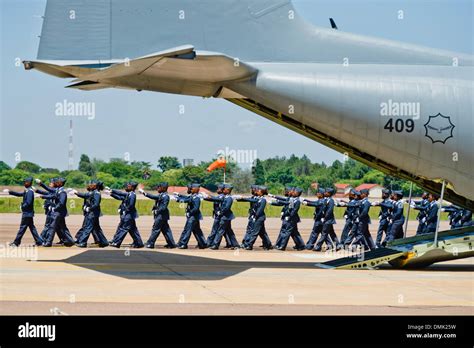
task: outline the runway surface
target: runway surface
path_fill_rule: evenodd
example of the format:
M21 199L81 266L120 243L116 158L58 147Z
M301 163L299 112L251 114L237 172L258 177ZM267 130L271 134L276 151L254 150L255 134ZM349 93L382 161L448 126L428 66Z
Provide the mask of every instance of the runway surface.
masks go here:
M289 247L286 252L256 250L200 250L194 248L195 242L192 237L189 250L169 250L162 248L164 241L162 235L158 240L159 248L153 250L81 248L32 248L32 236L27 231L21 248L6 248L5 244L14 238L20 217L16 214L2 214L0 218L0 241L1 245L0 270L0 314L54 314L71 315L95 314L130 315L151 314L180 315L184 314L211 315L226 314L237 315L250 314L275 315L279 314L296 315L391 315L395 314L414 315L472 315L474 300L473 258L436 264L424 270L397 270L385 265L379 270L348 271L340 270L326 270L315 267L316 263L343 256L339 254L314 253L310 251L296 252ZM106 236L111 238L118 222L118 216L105 216L101 220ZM152 222L151 216L138 219L138 226L144 239L148 238ZM266 227L273 242L281 225L279 219L268 219ZM175 237L179 238L184 222L184 217L172 217L171 224ZM71 231L75 233L82 223L82 216L71 216L66 220ZM238 238L242 238L247 220L238 218L233 225ZM304 220L298 227L306 240L313 220ZM206 217L202 225L205 233L209 232L212 220ZM38 215L35 220L39 229L43 227L44 215ZM339 236L343 224L340 220L335 228ZM373 236L378 226L375 221L371 228ZM410 222L410 231L416 229L416 222ZM123 245L132 241L128 237ZM443 221L442 228L447 227Z

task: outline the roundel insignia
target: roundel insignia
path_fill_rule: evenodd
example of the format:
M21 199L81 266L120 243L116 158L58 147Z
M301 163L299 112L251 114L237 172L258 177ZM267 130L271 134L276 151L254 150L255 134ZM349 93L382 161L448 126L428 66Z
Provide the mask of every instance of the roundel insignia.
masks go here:
M424 125L425 129L425 136L430 139L433 143L437 143L437 142L445 144L448 139L453 137L453 132L455 125L451 121L450 116L445 116L439 113L435 116L429 116L428 122Z

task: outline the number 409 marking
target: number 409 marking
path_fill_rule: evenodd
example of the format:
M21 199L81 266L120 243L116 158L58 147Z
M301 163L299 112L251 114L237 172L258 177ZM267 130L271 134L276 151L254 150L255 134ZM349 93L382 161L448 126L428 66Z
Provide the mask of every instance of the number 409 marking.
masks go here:
M390 132L394 132L394 131L398 133L404 132L411 133L414 131L415 124L413 119L394 119L390 118L384 127L384 129L388 130Z

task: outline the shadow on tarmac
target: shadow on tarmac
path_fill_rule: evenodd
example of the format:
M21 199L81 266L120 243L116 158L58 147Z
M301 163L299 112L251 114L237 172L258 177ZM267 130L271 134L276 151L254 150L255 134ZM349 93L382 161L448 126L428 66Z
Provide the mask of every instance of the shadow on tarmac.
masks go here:
M231 261L184 254L163 253L159 251L131 250L128 254L126 249L120 250L88 250L80 254L61 260L40 260L36 262L61 262L107 274L130 279L136 279L151 280L155 279L166 280L221 280L253 268L266 269L319 269L314 262L276 262L254 261Z

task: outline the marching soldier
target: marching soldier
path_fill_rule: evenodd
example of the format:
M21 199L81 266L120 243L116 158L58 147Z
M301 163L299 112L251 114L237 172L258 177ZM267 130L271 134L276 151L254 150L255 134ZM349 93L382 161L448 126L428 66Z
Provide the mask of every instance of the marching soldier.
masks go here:
M387 236L388 229L389 225L389 220L391 213L393 209L393 203L390 199L391 190L385 188L382 192L382 202L376 202L374 205L380 206L379 219L379 225L377 233L376 242L376 247L379 248L382 246L382 241L384 237L383 235Z
M463 213L463 209L459 207L454 205L449 205L451 206L443 206L442 209L443 212L448 212L448 217L451 230L452 229L458 228L462 226L461 220L462 218Z
M48 195L42 195L41 198L46 199L52 199L54 203L52 210L52 221L47 231L45 232L47 236L43 244L44 247L51 247L55 234L57 233L60 240L65 246L70 247L74 245L74 240L69 231L66 225L65 219L68 215L67 206L67 194L64 187L66 179L62 178L58 178L55 182L56 189L55 192Z
M197 240L199 249L205 249L207 246L203 233L200 226L200 222L203 218L200 209L201 199L199 195L200 188L200 184L188 184L188 196L175 193L175 195L179 203L187 203L186 214L186 218L187 218L185 226L177 245L179 249L188 249L188 243L192 233Z
M306 199L301 202L305 205L315 208L314 215L314 222L312 230L309 238L305 246L305 250L312 250L319 236L322 231L323 224L322 220L324 216L324 207L325 203L324 196L324 189L319 188L316 195L318 199L315 201L311 201Z
M348 239L352 229L354 225L355 216L355 212L358 208L360 201L356 198L361 194L357 191L352 188L349 194L349 202L340 205L347 207L344 213L345 223L342 232L339 245L338 244L337 249L341 249L344 248L344 242Z
M222 217L221 212L221 207L224 197L225 196L223 192L224 188L224 184L218 184L217 187L217 197L210 196L206 196L202 198L205 200L213 203L213 219L214 219L211 231L206 241L207 247L211 247L217 234L221 218ZM230 240L227 232L224 236L226 243L226 248L230 248L231 246Z
M371 220L369 214L371 204L368 199L369 191L370 190L364 189L360 191L361 198L358 215L355 222L358 222L358 229L354 244L360 244L360 241L365 249L371 250L375 249L375 244L371 236L369 229L369 225L371 224Z
M276 244L275 249L280 250L285 250L287 246L290 236L295 243L294 249L299 250L304 250L305 246L303 239L298 231L297 224L301 221L298 213L301 205L300 197L303 191L299 188L292 188L288 193L288 199L280 200L280 203L284 205L287 208L283 218L282 229L279 237Z
M246 202L250 203L249 209L248 212L248 221L246 229L246 232L242 241L241 247L245 249L248 245L248 241L252 235L254 223L254 219L253 218L255 214L254 207L255 205L258 201L257 194L258 186L256 185L251 185L250 190L251 188L251 197L238 197L236 200L239 202Z
M35 241L36 246L42 245L43 241L38 233L36 228L34 224L34 192L32 188L31 189L33 178L29 177L24 179L23 183L25 188L24 192L19 192L11 191L7 189L3 191L11 195L18 197L22 197L22 201L21 206L22 216L19 229L15 239L9 246L20 246L22 238L27 229L29 228Z
M223 192L224 196L218 213L220 217L220 220L217 232L212 243L211 244L210 249L215 250L219 249L219 247L221 240L224 235L227 235L229 239L230 245L233 248L239 248L239 245L232 229L231 222L235 217L231 209L233 202L233 198L231 195L232 189L233 191L233 186L225 184L223 188Z
M168 207L170 201L170 197L167 192L169 186L167 182L162 182L156 187L158 195L149 194L142 189L138 189L144 196L155 201L153 209L154 222L150 236L146 244L146 248L153 249L155 246L156 241L162 231L166 241L165 248L174 249L176 245L171 229L169 225L170 215Z
M128 232L130 234L133 240L131 247L134 248L143 248L144 245L136 225L136 219L139 217L136 209L136 195L135 191L138 185L136 182L130 182L125 184L125 192L118 190L109 190L111 198L122 201L121 202L119 210L120 216L120 222L112 241L109 245L116 248L120 248L121 245Z
M336 204L333 198L332 198L336 191L332 188L325 189L325 197L324 216L321 221L323 225L321 236L319 240L316 244L313 250L316 251L321 251L324 241L328 247L327 251L328 250L336 248L339 243L335 234L333 226L336 222L334 214L334 208Z
M87 224L92 222L91 219L88 219L87 216L91 206L91 202L92 194L96 186L96 181L90 181L86 187L87 193L80 193L75 190L71 191L78 197L83 199L83 204L82 209L84 218L82 227L78 231L75 236L76 244L77 245L80 238ZM92 230L92 235L94 240L94 244L101 244L95 230ZM108 241L107 244L108 246Z
M391 198L393 202L393 208L392 213L390 217L389 223L389 227L386 239L382 244L384 246L389 242L394 241L392 240L403 238L404 235L403 230L403 225L405 221L405 218L403 213L404 209L403 202L403 191L393 191Z
M100 192L103 188L103 182L92 180L88 186L88 193L84 194L80 194L74 190L73 192L80 197L85 199L87 202L84 208L84 222L80 232L77 237L76 246L83 248L87 247L87 242L90 234L93 234L95 242L102 248L107 247L109 244L100 226L99 219L101 215L101 196Z
M434 233L436 231L438 219L438 213L439 207L437 203L440 196L438 194L430 193L428 199L429 204L424 210L424 215L423 222L425 226L422 234Z
M268 196L274 199L270 203L271 205L276 206L283 206L280 214L282 223L278 237L275 243L275 249L277 249L282 245L281 241L284 236L287 232L285 231L286 225L285 220L288 214L288 205L290 197L290 194L293 188L287 186L284 190L284 196L276 196L272 194L268 194Z
M429 199L428 201L429 193L424 191L421 197L423 199L420 201L414 201L410 202L412 208L416 210L419 210L419 212L416 219L419 221L418 227L416 233L416 235L424 234L425 233L424 229L426 226L425 222L426 220L426 216L427 208L429 204Z
M255 192L255 196L254 201L246 200L251 202L251 206L252 210L249 219L249 224L251 227L250 232L247 230L248 237L244 239L244 241L241 247L247 250L253 250L253 246L258 236L262 239L263 243L263 250L269 250L273 249L271 241L266 231L265 226L265 222L266 218L265 209L267 201L264 196L268 193L267 187L263 186L257 186Z
M46 218L44 227L40 235L42 240L46 240L46 233L53 220L52 215L52 208L54 204L52 197L47 199L44 199L43 206ZM55 182L56 178L51 178L48 186L44 185L38 178L37 181L42 187L46 187L45 191L36 188L35 192L40 195L47 196L55 192Z
M474 225L472 218L472 211L465 209L463 209L461 213L461 217L460 221L461 227L465 227L472 226Z

